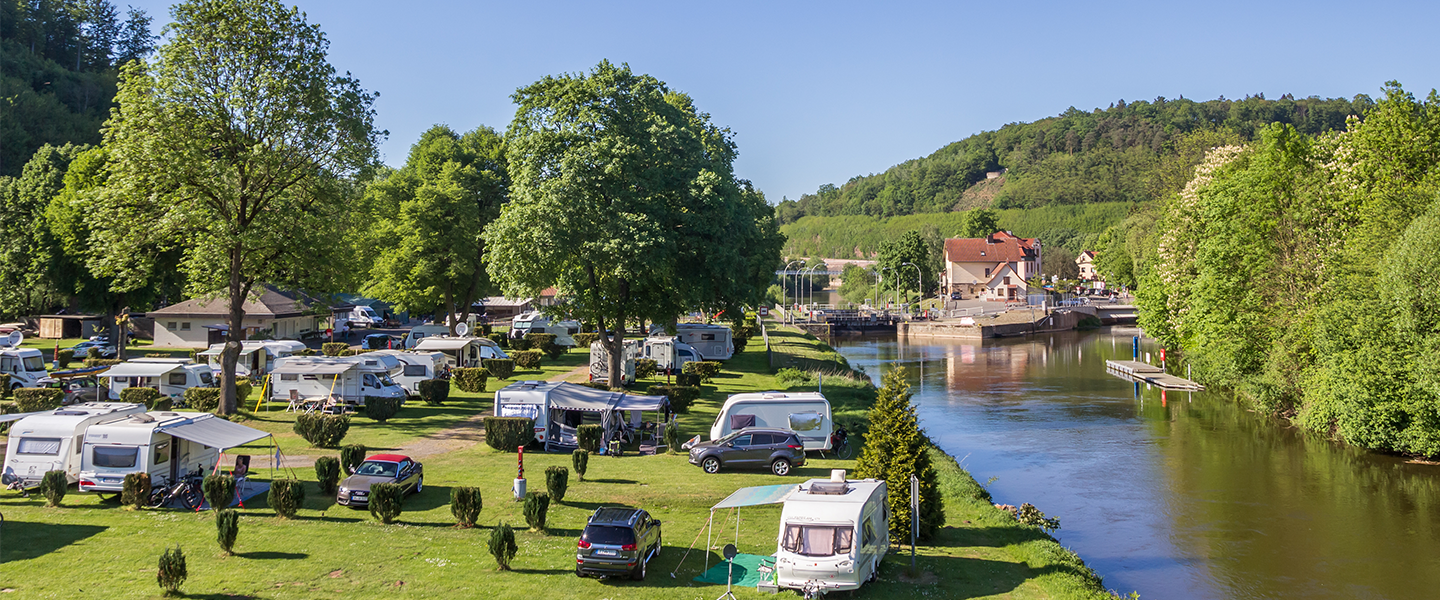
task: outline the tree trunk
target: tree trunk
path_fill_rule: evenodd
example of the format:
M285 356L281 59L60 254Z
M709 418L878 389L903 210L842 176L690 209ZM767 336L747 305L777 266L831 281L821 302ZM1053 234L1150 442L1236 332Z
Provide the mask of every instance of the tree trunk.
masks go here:
M609 339L608 382L611 387L621 387L623 383L624 365L624 358L623 354L625 327L625 314L617 315L614 335Z
M241 270L243 265L242 256L242 247L237 244L230 249L231 268L228 293L229 297L229 308L227 319L226 343L221 355L221 397L217 414L226 415L236 414L238 408L236 377L236 367L242 346L244 313L243 306L249 287L242 281Z

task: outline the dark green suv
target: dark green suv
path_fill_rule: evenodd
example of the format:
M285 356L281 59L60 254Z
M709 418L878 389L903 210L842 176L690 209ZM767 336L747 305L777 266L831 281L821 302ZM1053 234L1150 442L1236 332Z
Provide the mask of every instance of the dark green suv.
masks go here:
M645 510L616 507L604 507L596 510L590 517L577 545L576 575L580 577L592 576L607 577L628 575L637 582L645 578L648 561L659 555L662 547L661 521L653 519Z

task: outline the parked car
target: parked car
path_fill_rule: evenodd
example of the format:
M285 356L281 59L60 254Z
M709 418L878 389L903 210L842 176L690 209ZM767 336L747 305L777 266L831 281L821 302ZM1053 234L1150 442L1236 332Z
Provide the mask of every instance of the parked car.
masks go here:
M594 576L603 577L627 575L639 582L645 578L648 560L660 555L662 544L661 521L653 519L645 510L619 507L601 507L590 516L577 544L576 573L578 577Z
M366 336L362 339L361 348L370 350L391 349L389 348L404 349L404 343L402 339L397 337L386 334L371 334Z
M371 485L383 483L395 483L406 487L406 493L417 493L423 490L423 465L407 456L395 454L378 454L366 458L356 469L354 474L341 481L337 494L337 504L358 508L368 506Z
M794 467L802 467L805 463L805 454L803 442L794 431L776 428L752 428L739 429L722 438L696 444L689 449L689 462L698 465L707 473L714 474L725 468L769 468L774 474L782 476L789 475Z
M96 349L96 352L100 358L112 358L116 356L116 347L104 338L92 338L92 339L84 341L70 348L74 353L75 359L83 359L88 357L92 348Z
M58 379L50 377L43 377L38 380L36 387L57 389L63 390L65 394L62 400L62 405L67 406L78 403L93 402L100 402L99 390L96 378L92 377L83 377L68 379Z
M962 293L958 292L954 292L950 294L950 299L954 301L958 301L963 299Z

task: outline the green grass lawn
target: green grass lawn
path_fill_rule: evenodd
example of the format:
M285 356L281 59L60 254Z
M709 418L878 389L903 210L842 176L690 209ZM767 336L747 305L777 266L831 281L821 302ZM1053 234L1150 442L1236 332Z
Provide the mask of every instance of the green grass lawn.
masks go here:
M480 445L425 458L426 490L408 499L399 524L381 525L366 512L337 506L317 492L312 469L294 469L293 474L308 482L306 504L295 520L278 519L261 496L244 507L235 557L219 554L211 513L127 509L72 491L59 508L45 508L41 499L0 493L0 512L5 516L0 549L0 588L16 590L18 597L69 597L144 598L160 596L155 576L157 558L165 548L180 545L187 554L190 577L182 589L193 597L214 598L460 598L713 599L725 588L691 582L707 561L716 564L719 546L735 540L734 512L717 512L715 545L707 551L704 531L709 507L737 488L825 477L832 468L853 468L853 462L813 458L793 476L781 478L762 471L705 475L679 455L592 457L584 483L572 476L564 503L552 504L547 532L526 532L520 506L509 497L517 456ZM952 460L936 451L934 456L945 495L947 525L932 543L919 548L920 578L903 577L910 552L893 552L882 569L880 582L862 589L857 598L1101 598L1097 580L1069 553L1040 531L1020 525L990 505L983 489ZM589 513L598 506L642 506L664 522L664 550L645 581L577 579L573 573L574 542ZM485 410L499 382L491 379L487 394L459 395L445 408L410 404L385 426L357 416L345 442L395 448ZM705 386L706 395L680 422L686 436L705 432L727 394L779 388L767 366L764 345L758 341L726 364L725 374ZM740 509L738 544L742 552L768 554L775 550L779 506ZM452 487L479 486L485 499L479 528L455 529L448 504ZM502 521L520 527L514 571L500 573L484 546L492 527ZM336 451L308 448L289 432L289 420L272 411L253 415L248 424L277 433L287 454L336 455ZM858 413L874 392L867 384L827 380L824 387L837 412ZM545 466L570 466L570 456L527 452L524 463L531 489L543 489ZM529 379L560 374L586 363L584 352L568 354ZM257 461L257 480L273 477L265 461ZM740 598L769 598L753 589L735 589Z

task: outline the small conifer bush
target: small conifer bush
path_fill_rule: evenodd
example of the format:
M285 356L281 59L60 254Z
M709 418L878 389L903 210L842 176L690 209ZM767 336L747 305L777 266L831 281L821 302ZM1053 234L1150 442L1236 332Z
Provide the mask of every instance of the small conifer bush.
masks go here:
M315 447L322 448L335 448L348 432L350 424L350 419L348 415L336 415L317 413L308 413L297 416L293 426L293 431Z
M304 499L303 483L295 479L278 479L273 481L267 497L269 506L274 509L277 515L283 518L293 518L296 514Z
M173 550L167 549L159 559L157 573L157 583L165 591L165 595L176 595L188 575L185 558L178 544Z
M506 571L510 570L510 564L518 550L513 529L506 522L502 522L492 529L488 544L488 549L497 562L498 570Z
M400 484L392 483L380 483L371 485L368 507L371 514L377 519L386 524L392 523L402 514L404 490Z
M215 388L195 387L185 390L184 397L187 404L191 409L204 412L212 412L218 407L222 390Z
M527 369L532 370L540 368L542 352L538 350L525 350L512 352L511 355L517 368Z
M322 344L321 349L324 355L333 357L340 356L346 351L349 350L349 344L342 342L327 342Z
M319 487L322 493L333 495L337 492L341 471L340 460L331 456L323 456L316 459L314 466Z
M364 460L367 453L367 447L361 444L350 444L341 448L340 457L340 462L345 474L353 474L358 467Z
M479 488L471 487L453 487L451 494L451 507L452 515L457 519L457 526L464 528L469 528L474 526L483 507L482 497Z
M202 482L202 490L212 510L227 508L236 498L236 482L233 477L226 475L208 475Z
M487 378L490 373L486 368L460 368L452 370L452 378L455 383L456 387L465 392L474 393L484 392L486 387ZM483 362L491 362L487 360Z
M546 480L546 486L548 494L556 503L562 503L568 487L568 479L569 471L565 467L557 466L551 466L546 468L545 472Z
M484 359L481 364L487 372L498 379L503 380L508 380L513 374L516 364L513 359Z
M635 374L636 379L649 379L654 377L657 371L657 361L653 359L636 359Z
M450 381L438 379L427 379L419 382L417 388L420 399L426 404L432 406L441 406L447 401L450 391ZM484 383L482 381L479 392L484 390Z
M138 472L127 474L122 485L122 503L128 507L135 509L140 509L146 506L152 490L152 482L148 473Z
M572 466L577 474L578 480L582 482L587 469L590 452L583 449L578 449L572 452Z
M68 487L68 479L64 470L53 470L45 473L42 477L40 486L40 490L47 501L47 505L51 507L58 507L66 494Z
M522 510L527 523L533 532L541 532L545 530L548 510L551 498L547 493L533 492L528 492L525 497Z
M217 541L224 553L228 555L233 554L233 548L238 535L239 512L233 509L224 508L215 511L215 519L217 531Z
M394 397L366 396L364 400L364 408L366 416L380 423L384 423L398 413L401 408L402 397Z
M583 424L576 428L576 437L579 448L590 451L592 453L598 452L603 432L601 425L595 424Z

